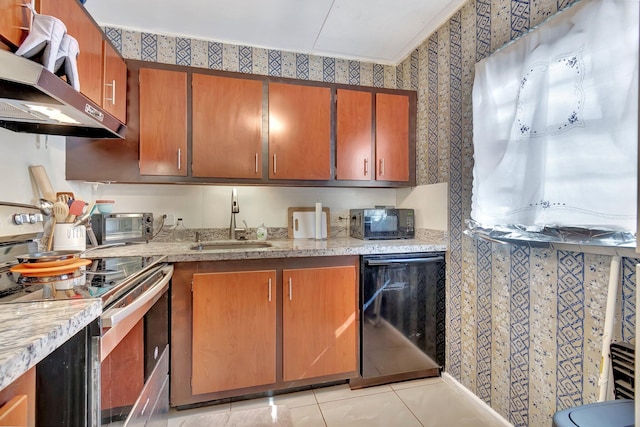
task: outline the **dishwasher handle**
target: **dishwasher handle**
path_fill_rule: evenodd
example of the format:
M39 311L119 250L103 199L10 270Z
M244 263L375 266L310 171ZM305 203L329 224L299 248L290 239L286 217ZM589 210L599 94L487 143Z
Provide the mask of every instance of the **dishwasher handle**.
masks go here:
M416 264L438 262L444 261L444 257L440 256L434 257L410 258L396 258L390 259L370 260L366 260L365 262L367 266L386 266L398 264Z

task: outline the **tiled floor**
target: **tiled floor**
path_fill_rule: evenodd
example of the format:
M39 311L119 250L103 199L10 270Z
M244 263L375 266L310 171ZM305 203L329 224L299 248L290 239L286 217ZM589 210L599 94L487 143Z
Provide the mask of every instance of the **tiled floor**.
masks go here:
M169 427L179 427L186 418L193 415L257 408L272 405L285 405L289 408L293 426L316 427L342 427L361 426L374 427L378 426L411 427L415 426L442 427L468 426L481 427L497 427L505 425L480 407L466 394L455 386L440 378L432 378L354 390L350 390L347 384L275 396L271 398L262 398L182 411L173 410L170 414Z

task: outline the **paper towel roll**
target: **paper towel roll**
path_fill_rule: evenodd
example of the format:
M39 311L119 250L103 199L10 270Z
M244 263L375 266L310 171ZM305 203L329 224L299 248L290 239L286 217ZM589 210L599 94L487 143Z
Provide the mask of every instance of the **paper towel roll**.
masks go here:
M316 240L318 240L322 239L322 205L319 201L315 205L315 236Z

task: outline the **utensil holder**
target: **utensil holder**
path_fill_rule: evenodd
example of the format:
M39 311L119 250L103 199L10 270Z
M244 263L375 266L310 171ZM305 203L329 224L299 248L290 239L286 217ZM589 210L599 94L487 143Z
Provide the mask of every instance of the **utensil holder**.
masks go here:
M86 227L83 225L76 226L72 223L59 223L55 225L53 246L54 250L77 250L84 251L86 248Z

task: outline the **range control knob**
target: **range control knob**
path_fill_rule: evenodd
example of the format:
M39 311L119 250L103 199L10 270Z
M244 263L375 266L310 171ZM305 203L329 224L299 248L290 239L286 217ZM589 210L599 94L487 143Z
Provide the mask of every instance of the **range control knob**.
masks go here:
M44 222L44 218L42 214L38 213L34 213L36 214L30 214L29 217L29 221L31 224L35 224L39 222Z
M29 222L29 215L27 214L14 214L13 218L13 222L17 225L21 225Z
M16 225L31 224L35 224L39 222L44 222L44 218L42 214L38 213L37 214L33 213L31 214L23 213L13 214L13 221Z

